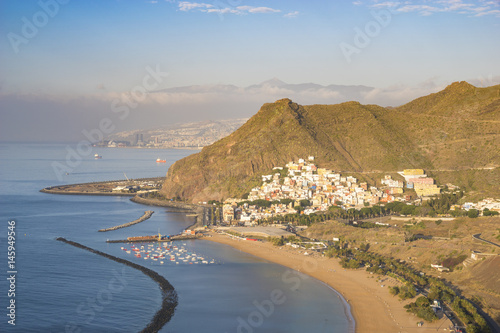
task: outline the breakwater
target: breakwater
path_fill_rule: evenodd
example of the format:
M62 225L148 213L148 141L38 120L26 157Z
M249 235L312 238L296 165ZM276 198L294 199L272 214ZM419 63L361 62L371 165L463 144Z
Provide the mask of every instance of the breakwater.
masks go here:
M137 243L158 242L166 242L175 241L200 239L204 236L202 234L198 234L196 235L179 235L171 236L170 238L166 239L159 239L161 240L150 238L152 239L143 239L133 240L129 239L123 240L108 240L105 242L110 243Z
M175 309L178 303L178 299L177 294L173 286L162 276L156 272L143 266L137 264L124 259L113 256L108 254L88 247L79 243L67 240L64 238L60 237L55 240L57 240L84 250L97 254L106 258L133 268L139 270L152 279L157 282L162 292L162 306L156 313L150 322L140 333L158 332L172 317L174 315Z
M142 222L150 218L154 212L155 211L145 211L143 215L138 219L135 220L121 225L115 226L109 228L97 230L100 232L104 232L116 230L122 228L128 227L135 224Z

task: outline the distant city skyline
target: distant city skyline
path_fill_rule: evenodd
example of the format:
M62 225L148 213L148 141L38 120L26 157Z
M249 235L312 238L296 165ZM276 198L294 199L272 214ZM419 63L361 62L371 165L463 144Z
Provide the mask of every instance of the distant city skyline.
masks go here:
M5 0L0 2L0 115L0 140L53 141L77 141L84 138L82 131L96 129L103 118L112 119L114 131L143 128L185 121L250 117L264 103L287 97L299 103L338 103L359 96L320 87L303 89L299 92L289 89L292 84L312 83L326 87L330 85L363 85L372 89L359 97L360 102L395 106L420 96L440 90L452 82L466 80L477 86L500 84L500 44L496 42L500 31L500 2L483 0L397 1L304 1L293 0L253 1L231 0L209 1L78 1L56 0L22 1ZM249 93L249 87L260 84L260 88ZM287 84L286 89L280 89L280 80Z

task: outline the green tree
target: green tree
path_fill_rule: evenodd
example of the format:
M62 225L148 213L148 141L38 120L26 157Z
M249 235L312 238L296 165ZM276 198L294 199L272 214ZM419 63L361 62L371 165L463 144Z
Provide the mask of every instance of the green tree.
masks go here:
M415 215L415 211L416 207L413 205L406 205L401 209L400 213L403 215Z
M398 295L399 293L399 287L397 286L391 287L390 285L389 290L390 294L394 296Z
M310 201L306 199L303 199L299 201L300 206L302 207L306 207L311 206L311 202Z
M468 213L467 211L467 216L470 218L477 218L479 215L479 211L476 209L469 209Z
M486 207L483 211L483 216L494 216L499 215L499 212L495 211L492 211L487 208Z
M281 237L274 237L270 239L272 240L271 241L273 245L278 246L283 246L285 244L285 240Z
M400 288L400 290L399 297L403 300L415 297L416 295L416 290L414 286L410 283L407 283L406 285Z
M416 302L415 302L417 306L422 307L430 306L431 304L430 300L426 297L425 296L421 296L417 298Z

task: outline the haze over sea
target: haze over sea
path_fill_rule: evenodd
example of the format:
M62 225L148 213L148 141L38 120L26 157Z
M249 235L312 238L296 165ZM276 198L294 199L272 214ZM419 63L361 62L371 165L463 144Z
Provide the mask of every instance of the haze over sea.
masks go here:
M125 172L128 178L136 178L164 176L169 165L177 160L195 152L191 150L114 149L94 148L92 152L104 156L96 161L91 154L59 182L51 165L54 160L64 163L66 156L66 144L0 144L1 223L0 242L3 263L0 284L2 316L0 332L137 332L145 327L161 305L161 293L157 284L141 272L99 256L56 241L55 237L62 237L145 266L164 276L178 292L179 302L172 320L163 327L162 332L348 332L348 322L342 303L334 291L320 282L284 267L241 252L220 244L204 241L186 241L175 244L212 260L217 264L202 265L174 264L168 260L163 264L135 257L122 251L119 247L129 245L105 243L106 239L122 239L133 235L175 234L192 224L193 218L167 208L143 206L132 202L126 197L55 195L40 193L40 189L52 185L123 179ZM16 326L8 325L6 294L9 288L7 281L7 224L9 220L16 220ZM286 298L283 304L276 305L269 315L258 315L256 304L267 304L274 289L281 290ZM117 231L100 233L96 230L132 221L149 209L156 211L149 220ZM166 164L154 163L157 157L168 160Z

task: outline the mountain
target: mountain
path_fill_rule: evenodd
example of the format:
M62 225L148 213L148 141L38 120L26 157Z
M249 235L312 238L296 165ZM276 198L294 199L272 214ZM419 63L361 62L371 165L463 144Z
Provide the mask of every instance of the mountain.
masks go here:
M396 108L386 108L375 105L363 105L357 102L349 102L332 105L315 105L303 106L286 99L264 104L258 112L236 131L199 152L178 161L168 170L166 179L161 191L167 197L178 197L192 202L241 196L260 183L259 176L269 172L276 166L282 166L289 161L313 155L318 165L343 172L392 171L415 167L431 170L458 170L470 168L480 168L500 165L500 139L500 85L487 88L477 88L465 82L452 84L440 92L423 97Z

